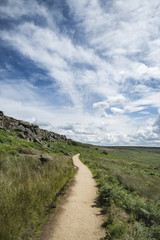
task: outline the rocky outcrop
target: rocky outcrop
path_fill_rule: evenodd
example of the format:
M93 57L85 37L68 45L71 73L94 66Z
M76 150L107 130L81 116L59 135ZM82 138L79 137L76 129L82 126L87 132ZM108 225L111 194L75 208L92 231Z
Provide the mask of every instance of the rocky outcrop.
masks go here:
M31 124L28 122L20 120L15 119L11 117L5 116L1 110L0 113L0 129L9 130L15 131L18 137L19 135L19 137L27 140L30 141L38 142L39 144L44 145L43 141L49 141L54 142L55 140L66 141L67 141L67 139L65 135L60 135L56 133L42 129L40 129L38 125L32 124Z

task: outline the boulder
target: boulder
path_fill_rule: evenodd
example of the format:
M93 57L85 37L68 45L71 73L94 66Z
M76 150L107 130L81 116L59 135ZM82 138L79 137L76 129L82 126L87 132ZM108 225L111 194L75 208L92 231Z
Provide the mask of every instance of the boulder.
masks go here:
M14 130L18 131L25 132L25 127L22 125L20 125Z
M42 143L39 139L35 138L34 137L33 141L38 143L43 146L46 147L46 145Z
M35 134L37 135L41 135L41 132L38 126L36 125L32 125L32 129Z
M23 138L21 139L26 139L26 137L24 133L25 132L20 132L19 134L18 132L18 137Z
M45 163L52 160L52 157L48 155L40 155L39 161L40 159L41 163Z
M31 135L31 136L35 134L31 131L31 129L30 128L26 128L25 130L26 134Z
M21 119L20 124L23 125L25 127L31 128L29 127L31 127L31 124L29 122L23 121Z

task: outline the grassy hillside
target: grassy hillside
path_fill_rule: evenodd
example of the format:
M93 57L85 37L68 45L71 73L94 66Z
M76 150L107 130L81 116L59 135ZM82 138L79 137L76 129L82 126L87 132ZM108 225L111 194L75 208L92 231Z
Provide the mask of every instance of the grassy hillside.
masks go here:
M50 148L45 147L37 143L28 142L19 138L13 133L0 130L0 193L1 197L0 202L0 239L5 240L36 239L33 233L37 233L42 224L42 219L46 220L46 217L55 204L55 197L65 183L71 179L75 172L71 158L73 154L80 153L81 160L90 168L97 182L99 189L99 202L102 206L105 217L104 225L107 235L106 239L132 240L159 239L160 233L160 152L160 148L121 147L110 147L106 148L79 143L69 140L66 142L56 140L55 142L45 142ZM44 162L39 159L42 154L47 156L50 160Z
M42 146L37 143L28 142L19 138L13 133L2 130L0 130L0 205L0 239L3 240L31 239L40 228L41 224L45 222L45 219L48 215L49 211L53 208L56 203L56 196L62 188L73 176L75 172L71 158L66 156L58 150L56 154L54 149L49 149ZM41 158L40 155L44 155ZM45 161L41 160L45 159Z

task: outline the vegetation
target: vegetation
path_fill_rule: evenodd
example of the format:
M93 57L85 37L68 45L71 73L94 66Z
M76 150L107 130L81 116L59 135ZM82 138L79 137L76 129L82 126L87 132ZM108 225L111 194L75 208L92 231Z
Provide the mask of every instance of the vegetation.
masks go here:
M127 147L103 147L69 141L65 146L65 153L81 153L80 158L91 170L99 188L99 202L103 208L103 212L105 215L104 227L106 228L106 239L133 240L143 240L150 239L154 240L159 239L160 233L160 171L160 148ZM60 142L58 148L62 150L62 145Z
M160 160L160 149L152 148L136 148L124 147L104 148L100 147L95 149L91 146L87 153L82 153L81 155L83 162L89 166L97 182L99 189L99 200L105 214L106 215L104 225L106 227L107 239L137 239L141 240L148 239L159 239L160 233L160 201L159 203L160 195L160 176L159 172Z
M56 140L55 142L46 142L49 148L43 146L37 143L28 142L17 137L14 133L0 130L0 192L1 196L0 203L0 239L4 240L34 239L34 234L40 227L42 223L42 219L46 219L47 214L56 204L55 199L60 190L74 175L75 171L70 157L76 153L80 153L81 160L90 168L97 183L99 190L99 202L105 215L104 227L106 228L106 239L132 240L159 239L160 233L160 160L160 148L120 147L102 147L79 143L71 140L64 142ZM44 154L51 157L51 161L41 162L39 156Z
M32 239L30 237L34 235L42 223L43 218L45 221L51 209L52 211L55 204L56 206L57 195L63 187L73 176L75 171L70 157L65 156L60 153L58 154L53 153L54 150L46 148L36 143L24 141L19 138L13 133L7 132L0 130L0 208L0 239L3 240ZM39 156L42 154L46 154L50 156L50 160L45 162L41 162Z

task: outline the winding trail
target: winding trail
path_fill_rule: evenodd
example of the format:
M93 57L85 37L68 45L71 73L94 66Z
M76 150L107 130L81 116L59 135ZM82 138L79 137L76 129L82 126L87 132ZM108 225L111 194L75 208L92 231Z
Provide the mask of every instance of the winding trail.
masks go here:
M78 171L75 177L75 184L71 188L69 196L67 197L67 201L63 204L61 212L57 216L53 226L49 230L47 236L42 239L47 240L99 240L105 238L105 230L101 226L103 222L103 218L101 214L101 209L97 207L96 202L97 194L97 190L96 183L88 167L83 164L79 159L79 153L73 157L74 164L78 167Z

